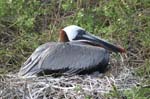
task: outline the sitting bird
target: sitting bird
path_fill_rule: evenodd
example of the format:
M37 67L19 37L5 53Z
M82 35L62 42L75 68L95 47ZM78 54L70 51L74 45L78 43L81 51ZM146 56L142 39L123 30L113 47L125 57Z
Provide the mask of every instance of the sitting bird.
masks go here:
M20 76L26 77L35 76L39 76L43 74L66 74L70 75L79 74L89 74L94 72L97 71L101 73L105 72L107 70L108 62L109 64L109 59L110 51L123 53L125 50L124 48L117 46L106 41L91 34L84 29L78 26L74 25L70 25L61 30L59 34L59 42L49 42L39 46L32 54L22 66L18 74Z

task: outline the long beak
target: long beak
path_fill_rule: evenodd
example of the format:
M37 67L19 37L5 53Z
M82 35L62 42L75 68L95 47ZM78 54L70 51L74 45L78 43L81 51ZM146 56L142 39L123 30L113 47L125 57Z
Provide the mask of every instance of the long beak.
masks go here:
M81 35L75 39L78 40L86 40L88 44L89 43L92 45L94 45L102 47L111 51L116 52L124 53L125 51L125 49L119 46L117 46L106 41L95 36L91 35L87 33L85 34Z

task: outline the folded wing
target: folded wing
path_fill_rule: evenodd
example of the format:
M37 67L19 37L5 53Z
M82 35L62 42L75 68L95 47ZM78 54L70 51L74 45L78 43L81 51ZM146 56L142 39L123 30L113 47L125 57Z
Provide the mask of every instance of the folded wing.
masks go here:
M82 44L70 43L72 42L64 43L54 43L50 42L52 43L47 43L43 45L42 45L38 48L35 51L22 66L20 70L19 75L24 76L31 76L36 75L41 72L46 71L49 73L53 73L53 72L57 73L57 72L61 73L65 73L74 74L90 72L97 71L102 71L106 68L109 61L109 55L108 51L102 48L93 46L90 46Z

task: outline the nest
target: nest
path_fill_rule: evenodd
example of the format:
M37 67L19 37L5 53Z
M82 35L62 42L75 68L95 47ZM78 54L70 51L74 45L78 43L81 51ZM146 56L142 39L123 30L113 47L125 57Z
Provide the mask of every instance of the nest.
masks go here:
M48 76L38 77L26 78L28 79L19 78L16 76L9 75L5 76L1 76L1 81L0 85L1 89L2 89L0 93L2 99L9 99L7 98L14 99L14 98L21 99L41 99L48 98L53 99L64 98L79 99L83 99L88 96L94 98L104 98L104 94L109 92L113 87L114 85L117 89L122 90L123 90L136 86L136 84L141 80L137 77L134 77L134 76L131 71L126 68L119 76L115 78L113 75L109 76L97 77L93 77L89 75L79 76L65 77L55 78Z
M64 98L79 99L90 98L94 99L99 98L105 99L105 94L111 91L114 87L114 86L120 91L136 86L136 84L140 82L140 78L134 75L134 73L132 69L127 68L127 66L124 66L123 57L119 61L112 58L111 63L109 64L114 65L107 73L103 74L99 74L98 76L88 75L76 75L69 77L62 76L60 77L55 78L51 76L34 77L28 78L19 78L16 73L16 75L13 74L9 75L1 75L0 78L0 98L5 99L15 99L13 98L22 99L60 99ZM120 68L116 68L119 66L120 64Z

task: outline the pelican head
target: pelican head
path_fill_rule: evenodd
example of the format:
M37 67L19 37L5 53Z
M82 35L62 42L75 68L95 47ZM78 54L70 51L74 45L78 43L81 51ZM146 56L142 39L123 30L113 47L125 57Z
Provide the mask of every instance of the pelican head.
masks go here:
M117 46L106 41L91 34L84 29L78 26L74 25L71 25L66 27L60 31L59 40L59 41L64 42L74 41L78 41L90 44L91 45L102 47L111 51L116 52L121 52L121 53L125 52L125 49L121 47Z

